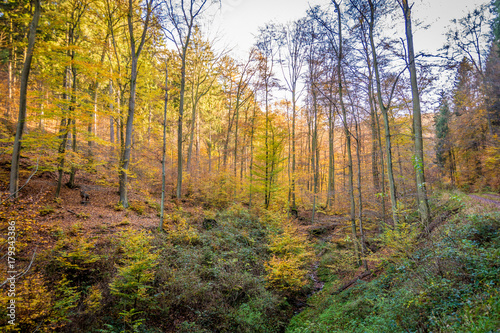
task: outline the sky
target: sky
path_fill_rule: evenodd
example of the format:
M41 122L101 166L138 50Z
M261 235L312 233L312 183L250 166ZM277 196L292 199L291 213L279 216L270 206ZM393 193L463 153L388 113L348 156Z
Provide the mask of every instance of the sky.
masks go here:
M276 23L285 23L305 16L306 10L311 6L330 3L330 0L222 0L222 5L214 16L214 20L210 27L211 33L221 37L218 43L231 49L234 57L241 59L246 59L249 50L254 43L259 28L272 21ZM414 34L415 52L428 51L433 52L442 47L445 41L444 35L448 29L451 19L463 17L468 12L480 4L490 2L486 0L415 0L413 16L413 20L422 22L423 26L428 25L428 30L414 26Z

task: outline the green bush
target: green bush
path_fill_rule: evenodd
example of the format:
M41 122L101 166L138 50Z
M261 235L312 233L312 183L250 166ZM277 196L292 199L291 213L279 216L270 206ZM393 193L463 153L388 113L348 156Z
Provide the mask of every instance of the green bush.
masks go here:
M241 206L233 206L212 216L218 224L208 230L194 228L194 222L185 216L176 218L178 225L165 234L156 239L156 246L161 249L156 279L158 287L157 291L158 317L190 318L175 328L179 332L279 332L283 330L290 308L283 303L283 298L275 291L265 289L265 275L264 262L269 259L268 244L269 230L253 215ZM184 223L191 228L191 233L197 235L198 241L194 244L186 238L186 228L179 230L180 223ZM175 220L171 215L169 221Z
M406 247L403 236L415 240L414 233L411 227L406 226L394 229L386 238L386 243L392 246L397 255L397 259L386 265L383 273L370 283L358 283L353 287L337 295L321 293L311 298L311 307L292 319L287 329L288 333L317 332L421 332L425 331L440 332L495 332L500 326L500 213L487 213L468 215L461 213L451 216L425 246L414 246ZM452 196L442 204L446 207L456 210L458 197ZM331 292L330 283L323 288L327 292ZM327 257L335 256L335 249L328 249L333 252Z

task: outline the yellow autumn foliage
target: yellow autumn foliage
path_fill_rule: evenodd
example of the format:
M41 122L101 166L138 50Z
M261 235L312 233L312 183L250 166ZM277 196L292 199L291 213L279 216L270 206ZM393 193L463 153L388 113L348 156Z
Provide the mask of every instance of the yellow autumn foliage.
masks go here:
M273 254L271 258L265 265L267 274L266 278L270 286L283 290L297 291L304 287L308 282L307 277L308 272L307 268L310 264L313 257L313 253L311 249L311 245L306 235L300 232L292 226L286 226L281 234L277 235L269 244L269 249Z

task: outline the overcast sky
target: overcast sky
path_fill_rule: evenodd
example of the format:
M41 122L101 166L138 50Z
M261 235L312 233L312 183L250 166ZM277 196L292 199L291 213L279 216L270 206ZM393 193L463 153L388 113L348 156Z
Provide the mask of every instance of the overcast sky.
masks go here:
M222 39L217 43L234 48L233 56L245 59L249 49L255 42L254 36L258 33L258 28L271 21L278 23L285 23L304 16L308 7L320 4L329 4L330 0L222 0L221 10L215 15L215 19L210 29L212 35L216 33ZM429 29L415 27L415 51L434 51L440 48L446 40L444 36L451 19L462 17L478 5L490 1L484 0L415 0L413 19L421 21L425 25L429 25Z

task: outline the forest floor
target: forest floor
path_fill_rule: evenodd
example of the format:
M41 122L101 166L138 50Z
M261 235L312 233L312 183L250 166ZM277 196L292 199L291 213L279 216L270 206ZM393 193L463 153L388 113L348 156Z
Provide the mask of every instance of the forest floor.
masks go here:
M118 239L124 230L130 228L140 231L156 231L159 223L159 192L134 184L129 194L130 208L126 209L118 205L119 196L112 172L102 167L97 173L78 172L76 179L77 188L62 187L59 199L54 199L57 182L56 172L43 171L35 173L20 193L20 201L2 206L0 212L0 220L5 226L9 216L14 216L27 208L32 211L33 221L19 223L19 227L24 229L20 237L26 239L28 245L20 250L25 262L22 266L27 266L29 258L37 259L33 253L47 253L56 248L62 233L75 238L96 239L96 247L106 243L110 239ZM394 247L384 246L378 231L380 218L368 210L364 219L367 244L366 258L369 272L362 266L356 266L350 239L351 223L347 215L330 215L320 211L315 214L313 223L311 210L301 210L292 222L298 233L306 235L313 248L315 256L308 269L310 285L307 293L287 298L291 309L287 310L285 322L294 315L300 318L311 318L311 309L322 304L320 300L331 298L345 290L354 290L390 273L381 262L391 262L400 253L403 258L408 255L409 244L398 243L398 238L407 234L394 234ZM222 236L220 229L212 231L204 228L204 221L210 212L203 203L189 197L178 202L170 192L165 201L165 214L173 219L177 216L189 216L189 223L195 230L194 235L211 241L198 241L201 247L192 247L191 240L183 247L172 247L174 255L169 261L183 259L175 252L183 249L192 256L199 255L203 263L208 252L216 258L208 261L234 265L232 273L236 277L236 265L243 260L239 257L229 262L225 256L233 255L232 247L222 246L223 252L212 243ZM417 237L416 248L424 248L425 238L429 239L442 233L459 209L449 208L438 213L427 235ZM249 239L247 248L234 251L239 256L258 247L266 248L267 244L253 243L257 237L263 237L260 230L251 237L247 235L254 226L246 225L240 235L232 234L229 239ZM468 194L471 199L498 211L500 207L500 196L492 194ZM0 159L0 194L4 201L8 195L9 160ZM176 331L177 323L189 317L181 311L170 314L173 324L166 331ZM179 271L179 280L171 285L182 283L186 277L185 273L191 274L198 266L191 267L182 262L179 267L187 266L184 273ZM24 160L21 186L26 181L34 167ZM80 188L90 195L89 203L82 203ZM227 280L213 280L218 288L223 288ZM212 306L207 300L205 312ZM186 229L185 235L189 235L192 229ZM198 307L204 309L202 303L195 303ZM192 286L203 285L195 281ZM211 284L210 279L202 283ZM189 288L180 292L182 296ZM67 174L63 183L68 181ZM232 223L240 223L235 219ZM228 224L226 228L235 226Z
M43 235L59 230L65 233L74 233L75 229L87 237L103 237L110 234L118 233L126 227L131 227L137 230L156 230L159 224L159 193L152 193L135 189L128 192L130 206L128 210L118 205L119 198L116 184L112 183L108 170L101 169L103 172L89 173L82 171L77 173L75 180L76 188L70 188L65 185L69 179L68 175L63 175L63 185L58 199L54 199L58 173L46 171L36 172L20 193L20 197L29 197L33 207L37 207L36 223L32 228L39 229L36 234ZM315 214L313 223L312 210L300 210L293 222L301 233L307 234L313 243L333 243L346 247L346 239L351 233L350 221L347 215L330 215L320 211ZM201 227L204 217L203 205L191 199L178 200L169 195L165 201L165 215L174 214L179 207L191 216L197 226ZM313 283L313 293L321 290L324 284L318 276L318 265L326 251L321 247L316 250L316 258L311 266L309 275ZM10 161L0 159L0 191L6 198L8 191L8 177L10 170ZM343 276L339 282L342 284L349 283L353 278L362 276L365 270L362 266ZM51 237L47 237L44 241L37 242L43 246L37 250L42 251L55 245L55 240L50 241ZM22 167L25 171L19 184L23 185L29 174L26 170L35 167L24 160ZM80 195L80 188L90 195L89 202L84 203ZM368 268L373 271L377 269L378 260L368 260ZM367 237L373 236L377 228L367 225ZM365 276L361 278L368 281L371 276Z
M500 208L500 196L498 195L486 193L480 195L470 194L469 197L484 203L488 203Z

